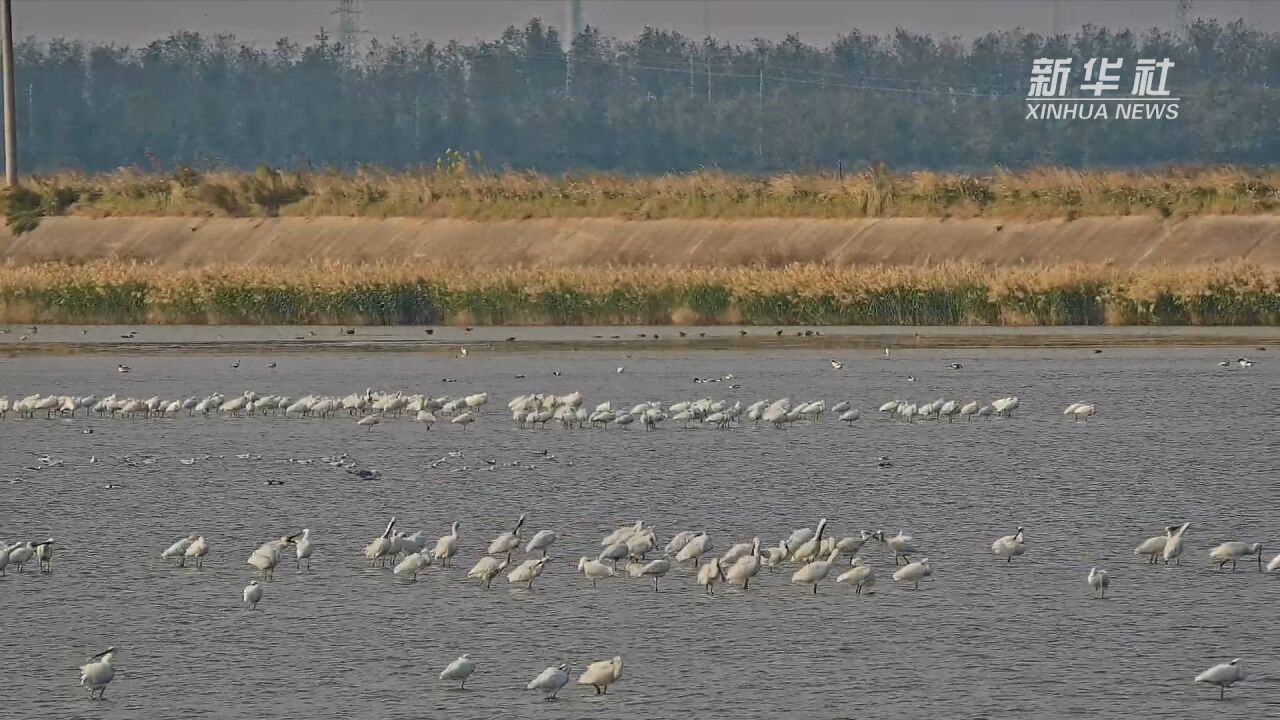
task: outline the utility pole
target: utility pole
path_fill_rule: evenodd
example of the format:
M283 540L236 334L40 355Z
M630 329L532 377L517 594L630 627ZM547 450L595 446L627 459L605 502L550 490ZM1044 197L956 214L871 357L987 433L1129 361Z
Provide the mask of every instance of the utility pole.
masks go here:
M4 111L4 142L6 185L10 187L16 186L18 173L15 87L12 30L11 0L0 0L0 32L2 36Z

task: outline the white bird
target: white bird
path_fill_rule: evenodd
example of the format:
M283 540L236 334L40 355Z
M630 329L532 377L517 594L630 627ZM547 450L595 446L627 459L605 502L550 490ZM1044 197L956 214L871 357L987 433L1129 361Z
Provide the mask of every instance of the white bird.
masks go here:
M478 417L474 412L466 411L453 418L451 421L452 424L461 424L465 432L468 425L474 423Z
M281 549L293 542L292 537L282 537L282 538L264 543L252 553L247 562L262 573L263 577L269 579L273 577L274 569L278 564Z
M918 552L918 549L913 542L912 536L906 535L901 531L895 536L886 539L884 535L883 531L878 531L876 537L890 549L894 552L894 560L895 566L898 565L898 559L901 558L910 563L909 555Z
M919 582L922 578L932 575L932 571L927 557L918 561L910 563L897 570L893 575L893 579L898 582L910 582L914 583L914 588L918 590Z
M468 577L480 579L482 586L491 588L491 583L493 578L501 574L506 568L508 564L505 560L499 560L496 558L487 556L480 559L468 573Z
M535 559L526 560L508 573L508 583L513 584L522 582L527 583L527 588L531 589L533 580L541 575L549 558L545 557Z
M666 554L674 556L688 544L697 534L695 531L682 531L673 536L664 549Z
M417 574L424 568L431 565L432 559L427 553L421 551L407 554L393 569L393 573L397 575L411 575L413 580L416 582Z
M1105 594L1106 590L1109 586L1109 574L1104 570L1099 570L1094 566L1090 571L1087 580L1091 588L1096 592L1100 592L1103 599L1105 599Z
M592 560L587 557L581 557L578 566L578 570L582 572L587 578L591 579L593 588L597 586L598 579L612 577L616 574L614 569L596 560Z
M730 547L721 558L721 562L727 566L731 566L739 559L747 556L753 552L753 542L736 543ZM755 546L756 551L758 554L758 546Z
M867 564L860 558L854 557L851 562L851 569L843 573L837 577L837 583L847 583L854 586L856 594L861 594L863 590L874 586L877 580L874 568Z
M732 583L741 582L744 591L748 590L749 580L759 574L762 564L760 553L760 541L758 537L753 539L749 553L737 559L725 574L726 581Z
M545 556L549 547L559 538L554 531L546 530L540 530L529 541L525 548L525 552L531 554L537 551L541 551L543 556Z
M816 560L801 568L793 574L791 580L792 584L811 585L813 589L813 595L818 593L818 585L829 573L840 552L839 549L832 549L826 560Z
M196 568L202 567L204 557L208 554L209 548L204 536L199 536L186 549L182 562L184 563L187 558L193 558Z
M506 554L509 563L512 551L519 547L521 539L519 534L520 530L524 523L526 518L525 514L521 514L515 526L512 531L503 533L496 537L490 544L487 550L488 554L493 555Z
M838 370L842 369L844 367L844 363L833 359L830 362L832 368Z
M380 423L381 419L381 415L370 415L365 417L364 417L357 421L357 426L366 427L370 433L373 427L373 426Z
M1164 535L1160 536L1154 536L1145 540L1136 547L1134 551L1134 556L1145 556L1149 564L1155 564L1157 560L1162 554L1169 538L1178 526L1166 526Z
M719 558L713 558L699 568L696 576L698 584L703 586L708 595L714 595L714 585L717 580L724 580L725 578Z
M778 547L765 549L762 561L764 566L769 568L771 573L777 567L786 559L788 552L785 541L780 541Z
M19 543L9 548L8 553L8 563L16 566L18 572L22 574L25 563L29 561L35 552L35 543L30 541L24 543Z
M577 684L594 686L597 694L606 694L609 685L620 680L622 676L623 662L621 656L616 656L610 660L594 662L590 664L577 680Z
M89 658L89 662L79 668L81 673L80 684L89 688L91 699L96 691L99 695L99 699L104 698L106 686L114 679L115 671L112 663L117 647L113 646L104 651Z
M819 522L816 531L813 536L804 542L792 552L792 560L798 563L805 563L817 557L821 548L822 536L828 521L823 517Z
M442 680L456 680L460 681L459 689L465 689L465 683L468 678L475 670L475 663L470 659L468 654L464 653L448 665L440 674L439 678Z
M1024 554L1026 550L1024 531L1023 526L1018 526L1014 534L1001 537L994 542L991 547L994 554L1005 558L1010 564L1013 558Z
M712 542L710 536L703 532L698 532L680 549L675 558L677 562L686 562L693 559L696 567L699 557L712 549Z
M243 602L249 605L250 610L254 610L261 599L263 595L263 587L257 580L253 580L243 589Z
M1267 563L1266 568L1267 572L1275 572L1280 569L1280 553Z
M1087 421L1087 418L1095 414L1095 407L1093 404L1081 403L1073 408L1071 413L1075 421Z
M385 565L385 561L386 557L392 554L394 549L395 544L391 538L396 520L393 516L382 534L366 546L363 551L364 556L371 561L370 564L372 566L380 561Z
M434 558L441 561L442 566L447 567L452 567L452 560L456 555L458 551L459 530L460 522L454 521L451 526L451 530L450 534L440 537L437 541L434 552Z
M526 685L526 690L542 690L545 694L545 699L555 699L558 692L569 682L568 664L562 663L557 666L547 668Z
M653 577L655 592L657 592L659 579L669 572L672 565L671 561L664 557L647 563L643 565L633 564L629 566L630 574L634 577L642 577L649 576Z
M1194 683L1216 685L1220 687L1220 699L1225 699L1225 689L1236 683L1246 679L1246 674L1240 659L1236 658L1228 663L1221 663L1214 666L1196 676Z
M184 555L187 549L199 536L192 534L175 542L160 554L161 559L167 559L180 558L180 566L185 563Z
M314 549L309 528L303 528L299 535L294 537L299 538L294 542L296 555L295 564L296 568L300 569L302 560L306 560L306 564L308 571L310 568L310 559L313 553Z
M1164 564L1168 564L1170 560L1178 559L1176 563L1180 565L1180 557L1184 550L1184 543L1185 533L1191 523L1186 522L1170 533L1164 547L1163 552Z
M1256 554L1260 573L1263 569L1262 560L1262 543L1247 543L1235 541L1223 543L1212 549L1209 554L1211 559L1219 562L1218 569L1222 568L1227 562L1231 562L1233 573L1236 568L1236 561L1241 558Z
M54 538L48 538L45 542L36 544L35 547L35 555L38 561L38 572L52 572L51 564L53 549Z

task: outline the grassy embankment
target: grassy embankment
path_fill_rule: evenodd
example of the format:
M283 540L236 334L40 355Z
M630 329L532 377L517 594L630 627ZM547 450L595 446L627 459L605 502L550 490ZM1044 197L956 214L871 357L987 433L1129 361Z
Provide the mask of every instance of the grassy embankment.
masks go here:
M838 269L806 265L781 269L627 269L603 267L470 273L440 265L316 266L301 271L228 267L178 271L98 261L87 265L6 266L0 274L0 322L587 324L591 323L894 324L1274 324L1280 322L1280 275L1247 267L1138 271L1076 266L1010 270L963 266ZM515 172L474 172L456 155L446 166L423 172L236 172L148 174L131 171L99 176L65 174L33 178L9 198L9 227L27 230L45 216L394 216L505 220L545 217L698 218L789 217L967 217L1038 218L1154 214L1173 218L1202 214L1263 214L1280 206L1280 172L1223 168L1091 173L1052 169L972 175L926 173L892 174L880 169L846 175L787 175L754 179L712 172L652 179L599 175L555 178Z

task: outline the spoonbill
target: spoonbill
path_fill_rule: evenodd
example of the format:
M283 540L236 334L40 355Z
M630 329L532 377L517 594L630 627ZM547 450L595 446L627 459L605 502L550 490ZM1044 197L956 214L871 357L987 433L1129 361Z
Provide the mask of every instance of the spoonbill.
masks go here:
M476 666L474 662L470 659L468 654L464 653L448 665L440 674L439 678L442 680L456 680L460 681L459 689L465 689L465 682L474 671Z
M920 580L932 574L931 568L927 557L918 561L907 564L894 573L893 579L898 582L909 582L914 583L914 589L918 589Z
M700 557L707 552L712 549L712 542L710 536L703 532L697 532L679 551L676 555L676 562L685 562L693 559L696 566Z
M431 557L423 551L407 554L393 569L393 573L397 575L410 575L416 583L417 574L424 568L431 565L432 561Z
M491 588L492 579L503 572L506 568L508 563L490 556L487 556L480 559L468 573L468 577L480 579L482 587Z
M826 560L816 560L801 568L793 574L791 580L792 584L811 585L813 589L813 594L817 595L819 582L827 576L840 552L838 548L831 550Z
M855 587L855 594L861 594L863 590L874 586L877 580L874 568L867 564L860 558L854 557L851 562L851 569L843 573L837 577L837 583L847 583Z
M1145 540L1136 547L1134 551L1134 556L1145 556L1149 564L1155 564L1163 552L1169 538L1177 527L1172 525L1165 528L1165 534L1161 536L1154 536Z
M526 518L525 514L521 514L517 522L512 531L503 533L496 537L490 544L487 551L491 555L506 554L508 563L510 561L512 551L519 547L521 539L519 534L520 530L524 523Z
M187 548L181 562L184 564L187 558L193 558L195 567L200 568L203 566L203 559L209 553L209 548L208 544L203 536L198 536Z
M434 552L434 558L441 561L442 566L447 567L452 567L452 560L456 555L458 551L459 530L460 524L458 521L454 521L451 526L450 534L440 537L437 541Z
M604 578L613 577L615 573L614 569L596 560L592 560L585 556L580 558L578 565L578 570L591 580L593 588L597 587L597 581Z
M1280 569L1280 554L1279 554L1266 564L1266 570L1269 572L1274 572Z
M668 558L665 557L651 561L641 566L634 564L631 567L635 568L629 571L633 577L640 577L649 576L653 577L655 592L658 592L658 586L659 578L665 575L671 569L672 564Z
M749 580L759 574L762 564L760 553L760 541L758 537L753 539L749 554L741 557L732 564L725 575L726 580L732 583L741 582L744 591L748 590Z
M89 662L84 665L80 666L81 677L80 684L89 688L91 700L94 692L98 693L99 699L103 699L105 695L105 687L114 679L115 672L112 662L117 649L114 645L104 651L90 657Z
M719 558L713 558L698 569L697 576L697 581L699 585L703 586L707 595L714 595L714 585L716 581L725 579Z
M568 664L562 663L557 666L546 668L526 686L526 690L539 690L543 691L547 700L555 699L557 694L569 681Z
M1168 564L1170 560L1176 559L1180 566L1180 556L1183 554L1185 533L1191 523L1185 522L1175 530L1169 534L1163 550L1163 554L1164 564Z
M822 542L822 536L828 521L823 517L818 523L816 532L812 537L805 541L793 551L792 556L793 561L800 563L805 563L817 557L820 551Z
M54 538L49 538L45 542L40 543L35 546L39 572L52 572L51 564L53 549Z
M780 541L777 547L765 549L762 560L762 564L769 569L771 573L785 560L788 554L788 549L785 541Z
M908 555L918 552L918 548L914 545L912 536L906 535L901 531L895 536L886 539L883 531L877 531L876 537L891 550L894 552L894 562L896 567L898 564L898 559L901 558L909 563L910 559Z
M30 541L24 543L19 543L11 547L8 551L8 563L16 566L18 573L22 573L25 563L29 561L35 552L35 543Z
M180 559L180 567L185 561L184 557L187 549L199 536L192 534L175 542L162 552L160 558L166 560L176 558Z
M381 535L366 546L363 551L365 557L371 561L370 565L372 566L380 561L385 565L387 556L392 553L395 545L391 537L397 518L392 517Z
M1246 673L1239 657L1228 662L1215 665L1196 676L1194 683L1216 685L1220 688L1220 699L1225 699L1225 689L1236 683L1246 679Z
M1212 549L1209 554L1211 559L1219 562L1217 569L1221 569L1228 561L1232 564L1232 571L1235 572L1237 560L1252 555L1257 555L1259 573L1263 570L1262 557L1262 543L1247 543L1236 541L1223 543Z
M623 660L621 656L616 656L610 660L590 663L577 680L578 685L590 685L594 687L597 694L606 694L609 685L620 680L622 676Z
M530 540L525 548L526 553L532 554L537 551L541 551L543 556L545 556L549 547L559 538L554 531L546 530L540 530Z
M1014 534L1001 537L994 542L991 547L994 554L998 556L1005 557L1007 562L1011 563L1012 558L1023 555L1026 551L1024 529L1022 526L1018 526Z
M1086 580L1095 593L1100 592L1101 598L1105 599L1105 592L1109 585L1109 576L1107 571L1092 567Z
M513 584L522 582L527 583L527 588L531 589L533 580L541 575L549 558L545 557L532 560L526 560L508 573L508 583Z
M256 580L252 580L243 590L243 602L249 605L250 610L256 609L256 606L263 596L263 586Z

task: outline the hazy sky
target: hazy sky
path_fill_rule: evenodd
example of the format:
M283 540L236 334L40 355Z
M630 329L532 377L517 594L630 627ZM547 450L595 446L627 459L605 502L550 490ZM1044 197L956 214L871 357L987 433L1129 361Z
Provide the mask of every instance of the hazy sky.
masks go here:
M138 46L178 29L212 33L228 32L265 46L282 36L307 40L321 28L335 29L338 0L13 0L15 36L65 37ZM710 28L715 37L740 42L756 37L778 38L795 31L806 42L824 44L853 28L884 35L899 26L919 32L971 36L995 29L1019 26L1043 33L1053 29L1053 0L709 0ZM416 35L434 40L491 38L509 25L521 25L533 16L561 28L566 22L565 0L358 0L362 28L379 37ZM631 37L649 24L700 37L704 30L703 0L584 0L585 20L610 35ZM1058 0L1059 25L1064 31L1085 23L1138 28L1174 26L1176 0ZM1280 30L1280 0L1193 0L1193 15L1227 21L1240 17L1269 31Z

